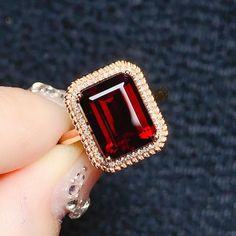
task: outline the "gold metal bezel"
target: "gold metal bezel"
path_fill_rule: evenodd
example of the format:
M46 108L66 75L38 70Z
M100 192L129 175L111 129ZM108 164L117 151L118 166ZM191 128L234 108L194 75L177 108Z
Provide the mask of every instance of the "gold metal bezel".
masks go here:
M68 88L65 97L65 103L73 124L78 132L85 150L93 166L107 172L115 172L140 161L160 151L166 141L168 133L167 127L145 78L140 68L132 63L124 61L117 61L93 72L74 81ZM94 136L93 136L91 128L87 120L79 103L81 96L81 91L118 73L128 73L132 78L137 88L151 118L157 131L153 141L147 145L120 157L114 160L109 157L104 157L99 148Z

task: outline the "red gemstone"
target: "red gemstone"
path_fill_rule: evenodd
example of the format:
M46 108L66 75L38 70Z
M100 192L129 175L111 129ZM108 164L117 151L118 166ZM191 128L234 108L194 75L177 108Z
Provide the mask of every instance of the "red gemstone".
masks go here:
M153 141L156 130L144 104L136 87L131 76L127 74L121 73L109 78L82 91L82 95L80 103L86 117L91 127L98 144L105 157L109 156L114 159L139 148Z

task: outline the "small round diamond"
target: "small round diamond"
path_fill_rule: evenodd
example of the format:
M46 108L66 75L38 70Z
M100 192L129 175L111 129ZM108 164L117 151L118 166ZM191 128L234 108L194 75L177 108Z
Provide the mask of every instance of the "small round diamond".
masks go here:
M90 205L90 199L86 199L88 200L83 201L85 200L81 200L80 202L77 206L75 210L69 214L69 217L72 219L77 219L79 218L86 212Z
M76 200L72 200L68 202L66 206L66 209L70 211L73 211L77 206L78 201Z
M77 196L80 190L80 186L74 184L70 186L68 192L70 196Z

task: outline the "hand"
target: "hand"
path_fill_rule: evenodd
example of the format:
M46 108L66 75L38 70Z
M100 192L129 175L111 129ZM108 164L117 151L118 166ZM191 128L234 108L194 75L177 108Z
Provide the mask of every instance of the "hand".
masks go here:
M61 220L67 212L65 206L68 200L68 188L73 178L82 170L84 166L87 168L85 181L78 198L86 199L89 195L90 190L101 174L101 172L91 166L84 153L81 145L57 145L57 143L63 133L71 129L72 126L64 107L58 105L38 95L22 89L14 88L0 87L0 165L0 235L5 236L38 236L51 236L59 234Z

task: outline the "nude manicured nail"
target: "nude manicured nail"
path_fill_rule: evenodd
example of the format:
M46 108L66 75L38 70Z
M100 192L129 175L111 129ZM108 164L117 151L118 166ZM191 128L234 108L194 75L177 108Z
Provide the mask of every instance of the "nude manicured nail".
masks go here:
M102 172L94 168L89 161L84 152L78 157L78 161L74 165L68 172L59 182L53 192L52 199L52 212L58 219L62 219L68 212L70 218L74 219L80 217L88 208L90 204L89 194L91 189L97 180L100 176ZM29 90L34 93L38 94L52 101L61 106L65 107L64 103L64 99L65 91L56 89L51 86L39 82L35 82Z
M86 153L82 153L79 159L63 178L59 182L56 187L52 197L52 212L58 219L62 219L68 212L70 218L74 219L78 218L84 214L88 208L90 204L89 193L95 183L100 176L101 172L93 167L89 162L85 154Z

